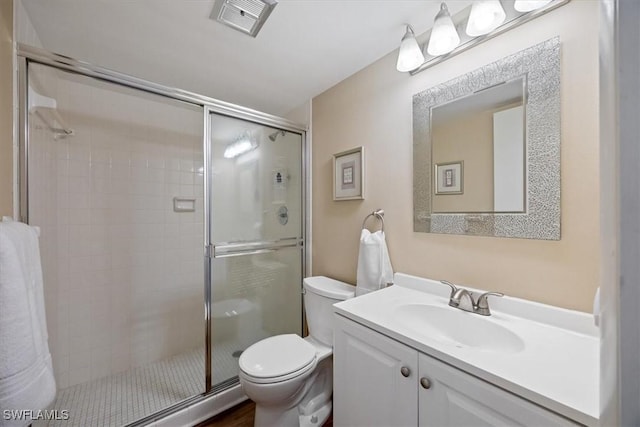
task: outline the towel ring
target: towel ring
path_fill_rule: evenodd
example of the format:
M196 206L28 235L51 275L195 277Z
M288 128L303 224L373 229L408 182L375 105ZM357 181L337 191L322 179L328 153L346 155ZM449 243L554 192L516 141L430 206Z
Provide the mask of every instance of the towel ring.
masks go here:
M382 209L376 209L378 210L374 211L366 216L364 220L362 225L362 229L365 229L366 221L367 223L368 218L373 217L371 216L378 218L381 222L381 231L384 232L384 210Z

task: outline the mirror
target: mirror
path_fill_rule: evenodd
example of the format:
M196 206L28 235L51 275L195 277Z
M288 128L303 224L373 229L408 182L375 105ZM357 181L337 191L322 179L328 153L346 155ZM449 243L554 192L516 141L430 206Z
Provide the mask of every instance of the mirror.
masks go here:
M559 39L554 38L415 95L413 101L414 145L414 231L425 232L557 240L560 236L560 84Z
M521 76L509 82L504 82L431 108L431 142L434 188L432 213L499 212L524 212L525 171L524 167L525 129L524 101L525 77Z

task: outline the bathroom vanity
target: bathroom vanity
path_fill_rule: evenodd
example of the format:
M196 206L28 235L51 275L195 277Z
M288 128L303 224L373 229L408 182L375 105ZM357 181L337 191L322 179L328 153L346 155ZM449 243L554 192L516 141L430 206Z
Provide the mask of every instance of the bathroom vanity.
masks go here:
M568 426L598 424L599 343L597 330L590 315L509 297L490 299L492 316L479 315L448 306L450 290L439 282L396 273L394 286L335 305L334 374L334 425L339 426L477 426L481 425Z

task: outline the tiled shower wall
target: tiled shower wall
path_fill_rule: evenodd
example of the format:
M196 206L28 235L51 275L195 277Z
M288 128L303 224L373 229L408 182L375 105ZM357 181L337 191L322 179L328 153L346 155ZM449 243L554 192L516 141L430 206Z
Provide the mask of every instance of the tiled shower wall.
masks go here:
M59 111L75 132L74 136L57 140L36 115L31 113L29 207L30 223L41 226L41 244L49 341L58 389L160 360L204 345L203 294L203 229L202 112L195 107L34 65L30 75L38 91L57 99ZM173 197L196 199L195 212L173 212Z

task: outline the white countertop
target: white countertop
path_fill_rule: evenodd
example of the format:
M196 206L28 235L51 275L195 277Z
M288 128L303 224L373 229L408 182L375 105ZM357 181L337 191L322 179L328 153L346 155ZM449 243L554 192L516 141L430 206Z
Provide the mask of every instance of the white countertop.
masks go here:
M517 335L526 343L521 351L513 353L504 353L450 344L430 337L395 320L393 314L399 305L407 303L436 305L448 308L450 289L437 281L396 273L394 286L335 304L334 312L364 325L407 345L575 421L590 426L598 425L599 409L599 334L591 315L510 297L490 298L491 317L486 317L471 313L466 314L501 324Z

